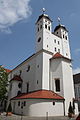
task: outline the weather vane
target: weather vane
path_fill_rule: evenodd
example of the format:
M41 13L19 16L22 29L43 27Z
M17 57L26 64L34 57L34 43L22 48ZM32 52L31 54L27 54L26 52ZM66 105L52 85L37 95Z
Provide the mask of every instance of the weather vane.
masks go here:
M60 17L58 17L58 22L60 26L61 21Z
M43 15L45 13L46 9L44 8L42 9Z

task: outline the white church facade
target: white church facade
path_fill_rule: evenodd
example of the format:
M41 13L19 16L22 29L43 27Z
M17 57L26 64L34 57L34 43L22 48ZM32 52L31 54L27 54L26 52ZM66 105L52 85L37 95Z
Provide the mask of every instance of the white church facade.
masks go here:
M36 49L35 54L34 54L24 61L10 72L9 76L10 84L9 92L8 97L8 102L12 101L11 102L12 108L13 113L17 114L21 114L29 116L46 116L46 112L50 116L61 116L68 115L68 110L70 102L73 102L73 98L75 98L74 93L73 77L72 70L71 58L70 51L68 33L66 27L60 24L54 29L54 32L52 32L52 21L47 14L43 14L38 17L38 19L36 23ZM78 113L77 106L76 102L75 105L75 113Z

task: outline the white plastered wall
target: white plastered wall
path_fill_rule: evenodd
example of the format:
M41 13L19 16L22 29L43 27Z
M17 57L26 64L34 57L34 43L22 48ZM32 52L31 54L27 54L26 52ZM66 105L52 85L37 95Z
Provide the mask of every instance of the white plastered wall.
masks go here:
M30 99L32 100L28 99L30 100L26 99L22 99L24 100L15 100L15 101L13 99L12 104L12 108L14 106L14 102L17 102L15 103L15 107L12 109L16 109L14 110L13 110L15 114L19 114L23 113L23 115L32 116L37 116L35 117L39 116L37 117L42 116L40 117L45 116L46 116L46 115L48 111L48 116L64 116L63 102L55 102L55 105L53 105L53 101L51 100L45 100L37 99L39 100L35 99ZM21 105L18 107L18 101L20 101L21 104L23 102L26 101L26 106L23 106L23 109L21 109Z
M68 60L63 60L62 63L63 77L63 86L64 92L65 104L65 108L66 116L68 114L68 110L70 101L74 100L72 99L75 98L74 91L73 77L72 71L72 67L71 62L67 61ZM79 112L78 111L78 106L76 105L75 111ZM77 114L78 114L78 113L77 112Z
M53 56L49 54L48 54L44 52L43 53L43 63L42 76L42 89L50 90L49 89L49 85L50 83L49 82L50 78L49 73L50 68L50 64L49 59Z
M74 97L75 99L74 92L73 78L72 71L72 66L70 61L66 59L60 58L58 59L52 59L51 62L50 79L51 77L50 82L51 80L51 90L55 91L55 92L64 97L65 101L65 114L68 115L68 110L70 102L71 101L72 103L73 99ZM60 92L56 92L55 87L55 78L59 78L60 80ZM77 104L75 104L76 108L75 111L77 115L78 113L78 109Z
M57 92L59 95L64 96L63 87L63 80L62 67L61 59L51 59L50 62L50 89L54 91L55 92L56 92L55 85L55 79L60 79L60 92Z

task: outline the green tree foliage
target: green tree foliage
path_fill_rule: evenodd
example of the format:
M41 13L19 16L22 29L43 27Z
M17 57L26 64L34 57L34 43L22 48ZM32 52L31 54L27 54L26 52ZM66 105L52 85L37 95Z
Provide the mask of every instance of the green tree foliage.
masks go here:
M0 67L0 100L4 100L6 97L7 88L8 82L8 75L5 69L1 66Z

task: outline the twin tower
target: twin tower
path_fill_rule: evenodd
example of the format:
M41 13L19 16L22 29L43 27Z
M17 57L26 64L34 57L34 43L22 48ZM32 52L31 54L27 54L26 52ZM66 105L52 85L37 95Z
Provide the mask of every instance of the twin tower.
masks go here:
M52 32L52 21L49 17L49 16L45 14L41 14L43 15L40 15L36 23L36 52L37 52L43 49L47 51L52 52L54 54L58 52L63 55L63 56L68 58L71 59L70 52L69 44L68 31L65 26L60 24L57 26L56 27L54 30L54 32Z

